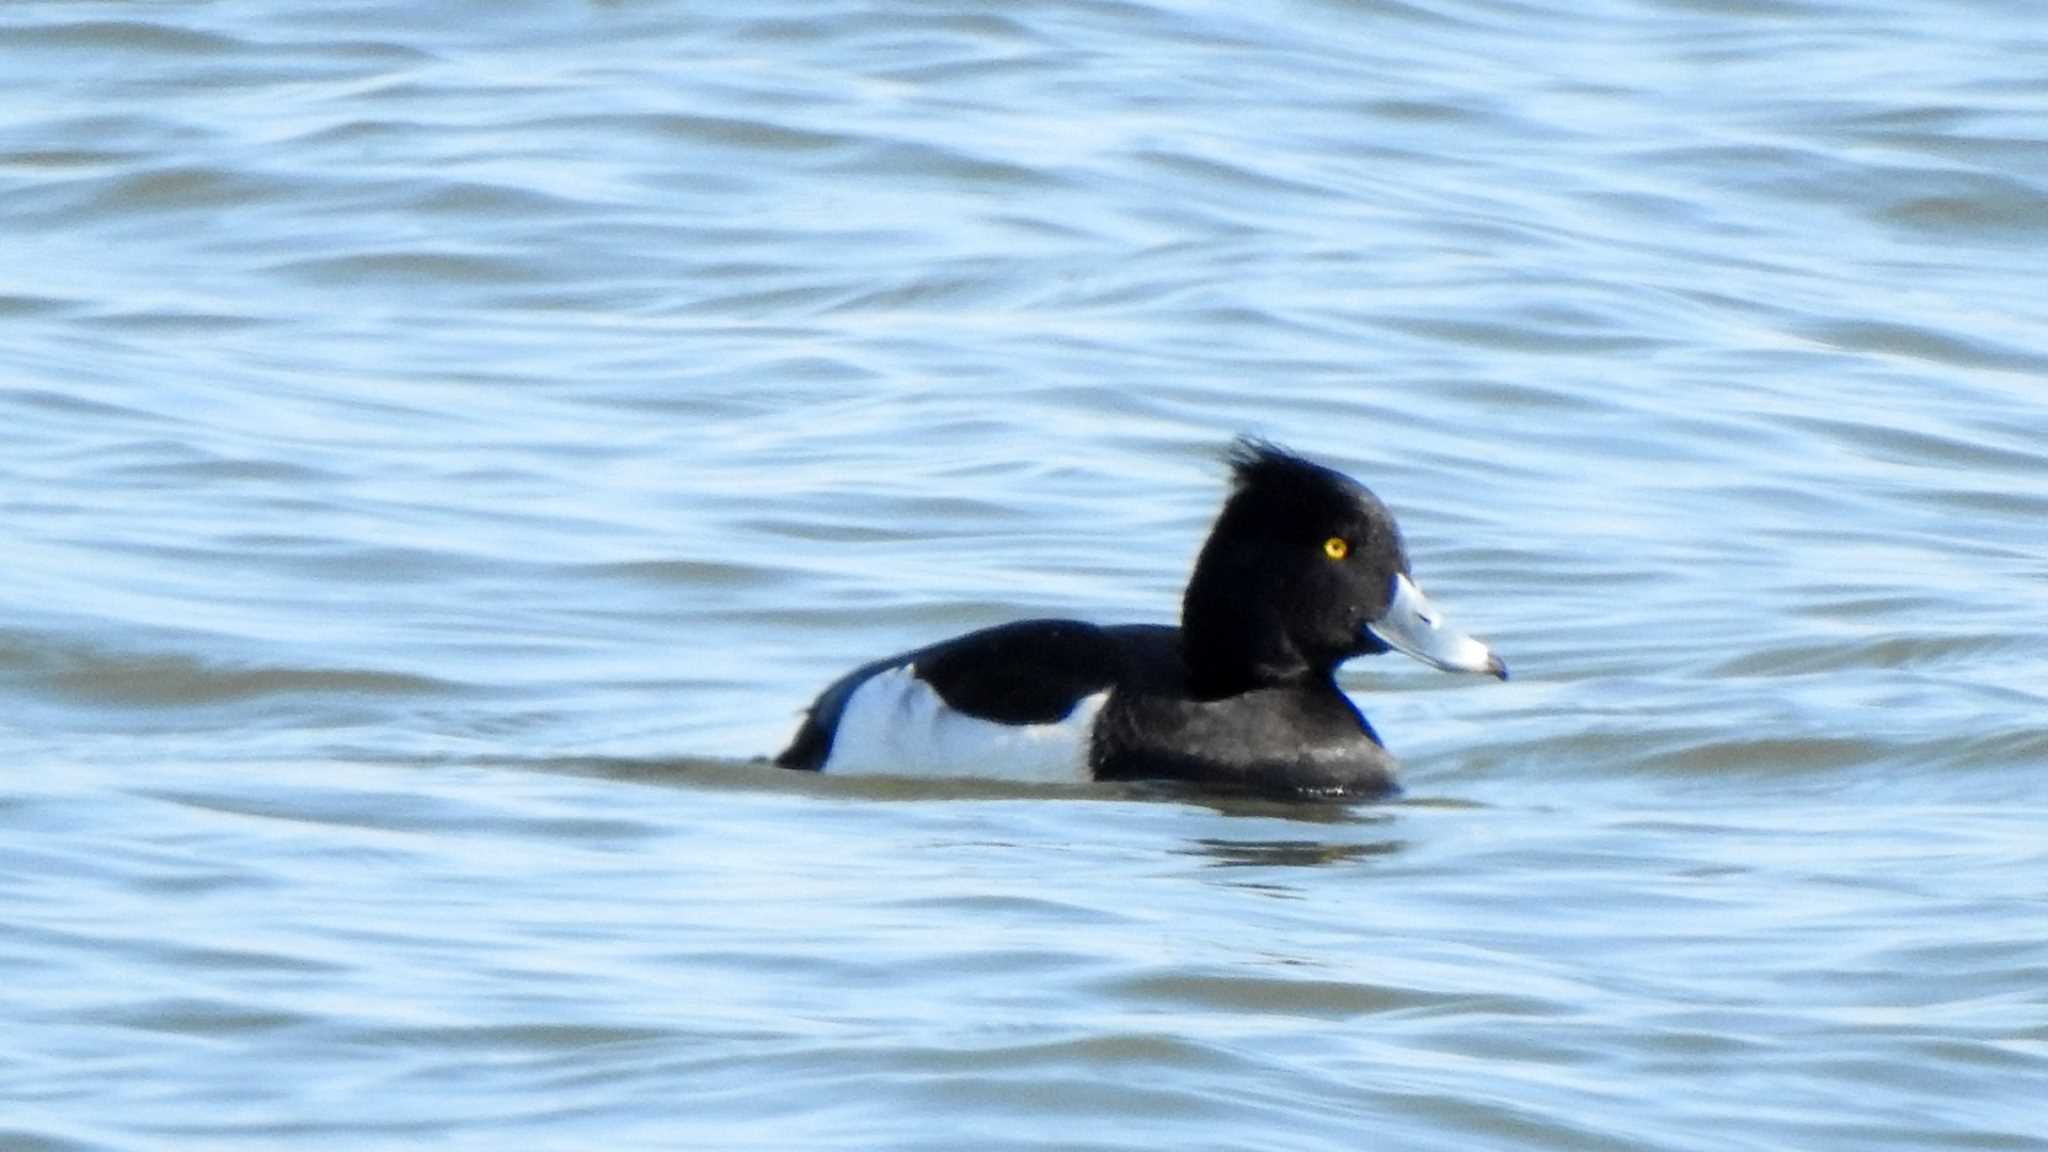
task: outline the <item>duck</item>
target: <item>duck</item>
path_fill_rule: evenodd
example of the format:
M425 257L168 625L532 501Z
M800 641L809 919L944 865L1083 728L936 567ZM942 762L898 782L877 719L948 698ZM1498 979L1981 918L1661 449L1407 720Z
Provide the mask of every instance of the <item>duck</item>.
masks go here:
M1367 487L1349 476L1263 439L1239 436L1225 452L1231 487L1196 559L1181 601L1178 624L1097 624L1071 619L1026 619L983 628L863 664L835 680L814 699L774 765L832 775L868 774L1009 779L1035 782L1176 781L1205 790L1272 795L1373 799L1399 793L1399 765L1357 705L1336 682L1337 669L1352 658L1398 651L1437 669L1507 678L1506 664L1487 645L1450 625L1416 582L1395 516Z

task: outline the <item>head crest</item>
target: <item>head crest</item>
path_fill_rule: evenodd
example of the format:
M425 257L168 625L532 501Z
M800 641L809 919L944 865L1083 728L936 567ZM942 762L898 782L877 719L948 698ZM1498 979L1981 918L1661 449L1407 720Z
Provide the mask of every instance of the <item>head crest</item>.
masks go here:
M1372 491L1342 472L1308 460L1272 442L1259 438L1241 435L1225 453L1233 475L1233 491L1228 504L1245 510L1262 509L1258 515L1281 514L1283 518L1323 523L1360 514L1392 523L1392 515Z
M1313 493L1349 493L1360 486L1342 474L1308 460L1268 440L1249 436L1239 436L1225 454L1233 474L1233 487L1237 492L1266 491L1304 496Z

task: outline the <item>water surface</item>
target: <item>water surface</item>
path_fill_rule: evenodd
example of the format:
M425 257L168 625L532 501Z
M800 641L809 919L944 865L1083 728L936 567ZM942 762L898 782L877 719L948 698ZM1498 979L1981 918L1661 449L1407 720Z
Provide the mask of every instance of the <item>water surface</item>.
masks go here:
M2048 801L2048 352L2040 271L2048 244L2048 22L2013 0L1189 3L855 4L140 5L23 1L0 22L0 1047L0 1147L35 1149L513 1146L525 1148L2008 1149L2043 1147L2036 1100L2048 1075ZM1224 484L1218 450L1249 430L1352 470L1400 512L1422 584L1516 669L1508 685L1365 659L1345 679L1408 768L1403 801L1355 808L1228 803L1163 790L837 782L760 768L817 688L857 660L1024 614L1166 621Z

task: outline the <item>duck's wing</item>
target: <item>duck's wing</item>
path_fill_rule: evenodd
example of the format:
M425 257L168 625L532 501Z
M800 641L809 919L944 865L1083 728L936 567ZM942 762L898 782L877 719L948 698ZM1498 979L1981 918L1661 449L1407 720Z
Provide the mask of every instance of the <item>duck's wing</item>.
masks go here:
M852 727L863 733L883 733L889 754L907 766L957 757L968 743L961 719L999 727L991 737L1062 724L1087 700L1100 707L1100 695L1119 683L1133 663L1135 649L1155 646L1134 637L1137 632L1172 633L1171 629L1104 628L1073 620L1043 619L1014 622L974 632L864 665L827 687L813 704L791 743L774 761L784 767L822 771L835 766L835 745L853 710ZM936 735L960 745L941 753L906 744ZM1039 747L1048 744L1049 731L1029 734ZM1086 725L1076 725L1072 738L1086 740ZM1006 774L990 771L961 774Z

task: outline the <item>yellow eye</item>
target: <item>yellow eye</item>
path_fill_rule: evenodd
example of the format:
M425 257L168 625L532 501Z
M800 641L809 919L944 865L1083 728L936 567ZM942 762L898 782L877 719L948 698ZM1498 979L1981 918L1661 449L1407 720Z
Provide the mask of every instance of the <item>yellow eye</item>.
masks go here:
M1334 560L1340 560L1345 558L1349 551L1349 543L1342 537L1334 536L1327 539L1323 545L1323 550L1328 557Z

